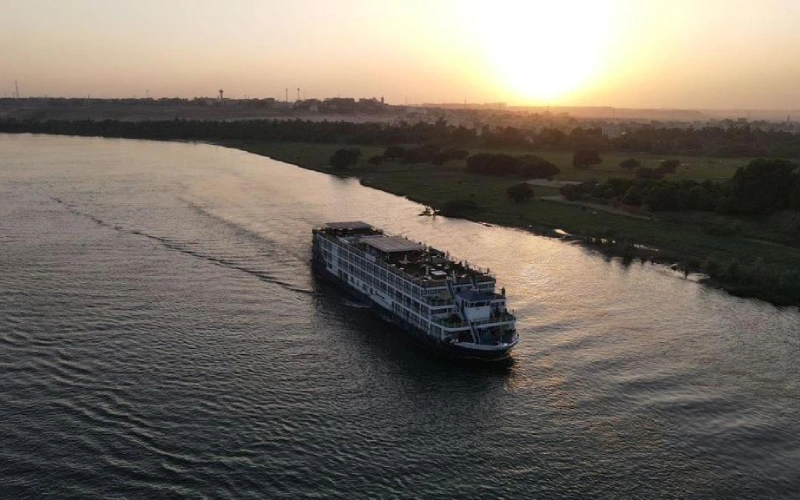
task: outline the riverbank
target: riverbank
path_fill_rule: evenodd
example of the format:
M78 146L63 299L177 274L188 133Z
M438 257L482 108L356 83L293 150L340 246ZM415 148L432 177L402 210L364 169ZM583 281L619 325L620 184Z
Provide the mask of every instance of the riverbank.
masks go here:
M780 305L800 305L795 283L800 280L800 249L780 242L778 236L761 221L742 219L735 221L744 229L736 235L716 235L709 228L720 221L696 215L658 213L658 217L636 217L590 209L547 199L558 194L557 188L535 187L535 199L525 203L516 203L507 198L506 189L517 181L510 178L473 174L456 162L441 165L383 162L373 166L366 159L384 152L382 147L360 147L363 159L347 171L333 171L327 164L328 157L342 145L327 144L258 142L250 141L220 141L216 143L329 174L359 178L361 183L442 210L442 214L528 230L544 236L564 238L564 234L606 254L620 257L625 261L639 259L673 265L682 271L708 274L708 283L740 296L755 297Z

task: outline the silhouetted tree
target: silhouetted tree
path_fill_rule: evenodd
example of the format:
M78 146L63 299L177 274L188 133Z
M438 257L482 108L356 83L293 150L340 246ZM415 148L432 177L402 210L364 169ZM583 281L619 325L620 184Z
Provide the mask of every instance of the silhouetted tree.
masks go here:
M796 178L793 172L796 168L795 164L785 160L773 159L757 159L752 161L745 167L737 170L731 182L731 203L735 211L744 214L767 214L788 207L790 195Z
M507 189L507 195L515 202L520 203L528 201L533 197L534 191L530 184L524 182L522 183L514 184Z
M525 155L518 158L517 161L519 165L521 175L525 177L534 178L550 178L558 174L560 170L555 164L545 159L535 155Z
M504 154L478 153L467 158L467 169L475 172L493 175L509 175L519 173L519 165L516 158L512 156Z
M599 187L603 198L609 199L614 198L619 199L623 197L634 183L631 179L615 178L610 178Z
M439 151L439 147L437 146L428 144L428 145L419 146L411 148L406 148L405 152L400 161L407 164L433 162Z
M356 148L343 148L335 151L329 160L329 165L335 170L344 170L351 166L356 164L361 155L361 151Z
M643 203L647 205L652 211L667 211L682 210L684 207L681 198L675 185L671 183L664 183L660 182L649 185L643 194Z
M642 166L641 162L637 159L633 158L628 158L628 159L621 161L619 165L623 168L630 171L634 171Z
M383 155L387 160L397 160L402 158L405 156L406 150L404 147L398 146L390 146L386 148L386 149Z
M441 165L450 160L461 160L465 159L469 156L469 152L465 150L455 149L451 148L439 152L434 155L432 161L434 164Z
M472 214L480 208L473 200L459 199L446 201L442 205L440 211L441 215L456 217L467 216Z
M697 185L689 189L685 198L687 208L691 210L712 211L715 209L716 203L711 194L704 187Z
M800 176L796 171L794 174L794 180L792 188L789 194L789 204L788 208L792 210L800 212Z
M577 168L585 168L602 163L602 159L601 159L598 151L594 149L586 149L582 148L575 151L572 162L573 166Z
M663 174L653 169L646 167L641 167L636 172L636 177L640 179L647 180L656 180L662 178Z
M641 192L640 187L636 185L631 185L628 189L622 198L621 202L628 205L637 206L641 205L642 201Z
M675 159L669 159L661 161L660 166L655 170L663 174L670 174L675 173L677 169L680 165L680 161Z

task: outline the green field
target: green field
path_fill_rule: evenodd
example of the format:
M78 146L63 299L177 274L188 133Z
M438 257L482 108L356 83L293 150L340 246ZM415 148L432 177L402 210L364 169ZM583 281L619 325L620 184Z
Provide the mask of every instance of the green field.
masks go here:
M492 150L481 149L469 152L500 152L513 155L536 154L556 164L561 171L556 179L571 181L584 181L590 179L604 180L610 177L632 178L634 174L620 167L619 163L628 158L636 158L646 167L657 168L664 159L676 159L681 161L681 165L669 179L716 180L731 179L737 168L746 166L751 159L747 158L724 158L673 156L624 153L605 153L600 156L604 163L585 169L575 168L572 164L572 153L560 151L532 151L520 149ZM280 143L233 141L226 141L225 145L272 157L279 160L318 170L327 170L327 162L332 153L343 145L307 143ZM372 169L367 163L369 157L382 154L385 148L374 146L358 146L362 153L361 162L353 169L354 173ZM444 166L450 169L465 169L466 161L451 161ZM392 164L383 164L378 170L393 169Z
M675 155L657 155L629 153L601 153L602 163L587 169L575 168L572 164L572 153L567 151L538 151L512 150L478 150L474 152L500 152L512 155L535 154L557 165L562 172L555 178L562 180L581 181L592 179L602 180L611 177L633 178L634 174L620 167L620 162L629 158L638 159L644 167L657 168L662 160L671 159L681 160L681 165L670 179L715 180L728 179L733 176L737 168L746 166L749 162L750 158L727 158L695 157Z
M360 147L362 154L360 163L343 174L359 177L363 184L406 197L424 204L440 208L445 201L460 199L475 201L479 209L464 216L471 219L508 226L530 229L543 234L553 234L555 228L576 235L588 235L600 231L631 242L659 249L667 261L698 262L710 258L723 263L735 259L740 263L749 264L757 260L776 272L800 267L800 249L797 245L798 215L781 214L765 219L722 217L712 213L687 212L659 213L650 219L629 217L538 198L558 194L555 188L534 187L536 198L526 203L513 203L506 194L506 189L520 179L474 174L466 170L464 162L450 162L443 166L424 164L409 165L392 162L370 165L366 161L370 156L382 154L384 147ZM326 160L342 145L323 144L226 142L226 145L316 170L342 175L342 172L331 172ZM536 152L541 156L556 163L562 170L557 180L578 180L591 177L601 180L613 176L631 175L616 165L623 159L634 156L647 165L657 166L662 158L622 154L606 155L604 164L587 170L572 168L570 153ZM720 160L711 158L675 157L685 163L672 178L684 178L696 180L730 178L738 167L748 164L748 159ZM718 236L708 233L709 225L737 223L741 229L735 236Z

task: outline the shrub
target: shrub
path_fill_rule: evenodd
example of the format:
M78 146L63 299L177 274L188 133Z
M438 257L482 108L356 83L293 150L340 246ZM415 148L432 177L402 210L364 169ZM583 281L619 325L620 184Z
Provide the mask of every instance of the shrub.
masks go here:
M625 169L630 171L634 171L643 166L639 160L632 158L627 159L620 162L619 166Z
M518 158L519 172L522 176L530 178L550 178L560 173L560 169L553 163L545 159L535 155L525 155Z
M467 169L474 172L495 175L509 175L519 173L519 166L516 158L505 154L479 153L467 158Z
M621 201L625 204L635 206L641 206L642 202L641 192L639 186L635 185L631 185L625 193Z
M472 200L462 199L448 200L441 206L440 213L445 216L458 217L471 215L479 209L479 206Z
M507 189L507 195L515 202L520 203L528 201L533 197L534 191L530 184L522 182L522 183L514 184Z
M398 146L390 146L386 148L383 156L388 160L397 160L402 158L405 156L406 150L404 147Z
M741 232L741 223L737 221L727 221L721 218L704 226L704 232L710 235L717 236L733 236Z
M671 174L675 173L677 169L680 165L680 161L675 159L669 159L667 160L663 160L660 164L656 171L663 174Z
M351 166L356 164L361 155L361 151L356 148L343 148L334 152L334 153L329 160L329 165L336 170L344 170Z
M647 167L643 167L636 170L636 177L643 180L657 180L663 177L662 173Z
M598 150L592 149L580 148L574 152L572 163L575 168L585 168L602 163Z

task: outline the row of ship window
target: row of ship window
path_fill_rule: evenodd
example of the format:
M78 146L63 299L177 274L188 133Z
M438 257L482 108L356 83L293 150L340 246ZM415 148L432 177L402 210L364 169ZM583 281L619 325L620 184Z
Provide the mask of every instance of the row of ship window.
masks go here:
M392 286L397 288L419 299L422 295L420 287L383 268L365 260L360 256L349 250L339 246L337 263L339 267L357 276L364 281L373 286L386 292L387 290L385 282ZM365 267L371 271L364 271Z
M443 329L430 323L417 314L404 310L399 304L394 304L393 309L394 314L401 318L410 324L422 330L437 336L441 336Z
M368 285L386 293L396 292L395 300L402 301L399 291L404 292L418 300L422 298L421 288L379 266L367 261L360 256L346 248L338 246L338 256L337 263L339 268L346 271ZM446 307L431 310L431 315L446 314L450 308ZM493 283L479 283L478 289L487 290L493 288ZM426 289L426 295L438 295L439 289ZM405 304L413 303L416 309L420 308L417 302L406 298ZM331 247L331 242L322 239L323 246ZM369 266L370 272L364 270L364 266ZM423 306L427 313L429 307Z

